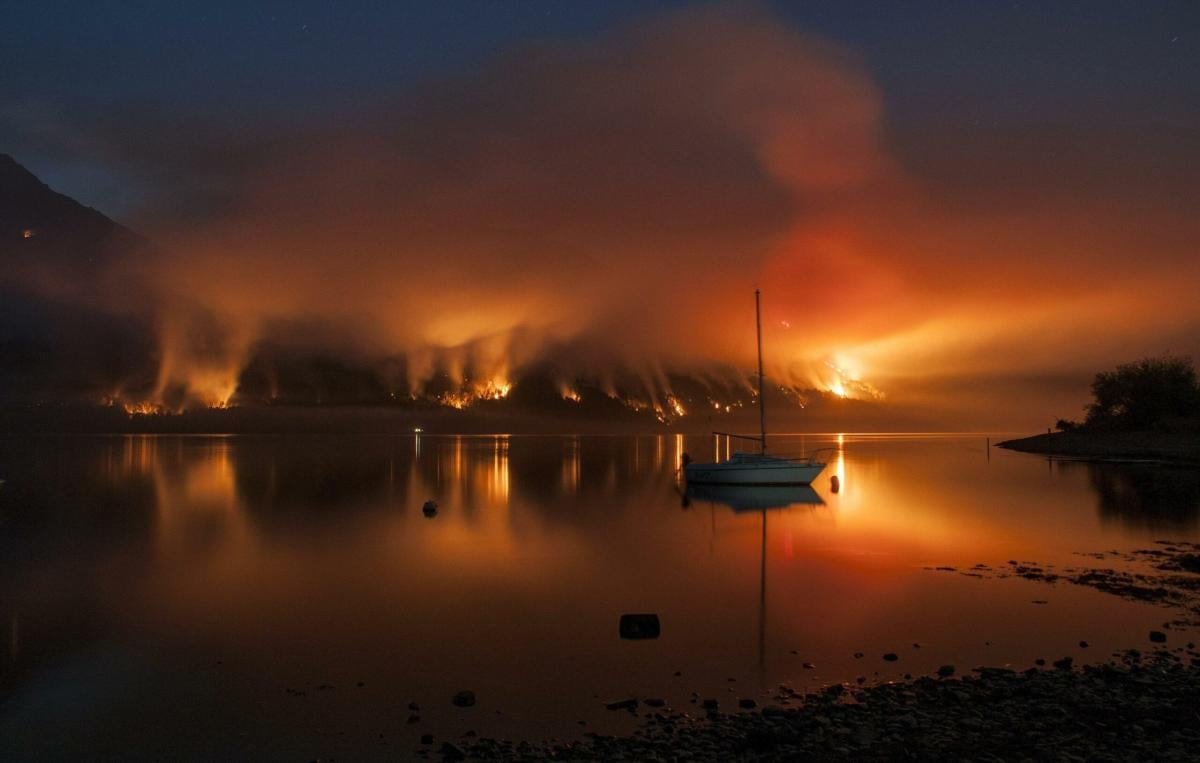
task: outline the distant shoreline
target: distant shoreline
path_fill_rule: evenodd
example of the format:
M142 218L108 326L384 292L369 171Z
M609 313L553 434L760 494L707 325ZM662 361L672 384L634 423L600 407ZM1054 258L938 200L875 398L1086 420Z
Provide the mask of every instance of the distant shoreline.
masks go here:
M1142 460L1181 464L1200 464L1200 433L1132 432L1098 432L1082 430L1042 434L1000 442L998 447L1021 452L1093 460Z

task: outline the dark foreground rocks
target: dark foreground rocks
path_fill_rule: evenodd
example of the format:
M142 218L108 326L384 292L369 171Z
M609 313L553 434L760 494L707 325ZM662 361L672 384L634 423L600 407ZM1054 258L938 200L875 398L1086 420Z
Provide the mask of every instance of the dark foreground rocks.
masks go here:
M454 751L472 760L636 760L640 761L841 759L845 760L1194 760L1200 745L1200 668L1164 654L1145 659L1131 651L1123 662L1074 670L1031 670L1020 673L1004 669L990 669L963 679L920 678L910 682L787 697L792 706L772 704L759 711L699 718L663 712L650 714L641 730L628 737L593 735L574 743L544 745L476 739L459 742Z

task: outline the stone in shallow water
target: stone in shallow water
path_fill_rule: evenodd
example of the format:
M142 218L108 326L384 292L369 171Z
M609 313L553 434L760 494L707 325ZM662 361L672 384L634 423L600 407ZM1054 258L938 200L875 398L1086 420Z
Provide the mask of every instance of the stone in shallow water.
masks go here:
M887 653L882 656L885 661L893 662L898 660L898 655L895 653Z
M1154 630L1149 631L1149 638L1151 642L1158 643L1165 643L1167 639L1166 634L1160 631Z
M661 626L658 616L652 613L634 613L620 615L619 632L622 639L634 640L649 639L658 639L661 633Z
M464 690L455 694L452 699L452 703L456 706L461 707L470 707L475 705L476 701L476 697L474 692L469 690Z
M955 666L951 665L943 665L938 668L937 672L939 676L944 677L948 677L954 675L955 671Z

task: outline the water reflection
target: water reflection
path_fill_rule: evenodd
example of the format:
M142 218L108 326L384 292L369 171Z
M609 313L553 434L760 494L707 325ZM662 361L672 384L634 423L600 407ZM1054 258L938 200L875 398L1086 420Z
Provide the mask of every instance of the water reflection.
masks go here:
M686 496L691 501L699 501L721 505L729 508L736 512L790 508L797 505L822 506L826 504L816 491L809 486L743 486L721 485L689 485L686 490Z
M395 437L196 437L0 438L0 636L0 756L22 720L9 697L84 680L88 666L116 664L98 650L117 647L148 668L134 681L98 686L95 707L118 700L149 727L221 743L229 729L255 728L244 749L279 758L269 743L282 737L312 742L297 754L368 758L379 749L327 750L315 724L375 743L410 699L435 705L468 686L488 709L470 720L431 712L408 733L475 730L496 735L556 735L613 721L594 696L661 696L676 669L681 703L691 691L725 692L736 675L738 692L767 689L782 681L842 681L866 669L851 656L856 648L882 653L919 640L939 644L898 666L902 671L934 669L942 662L1027 661L1043 650L1047 623L1056 623L1064 647L1126 628L1144 640L1144 624L1091 597L1060 608L1027 606L1031 593L924 568L1023 559L1077 564L1076 550L1138 547L1151 538L1145 516L1191 528L1200 504L1196 474L1069 466L1050 471L1037 459L997 452L990 465L975 443L947 438L892 440L855 435L776 439L826 456L840 493L825 478L813 486L697 486L684 495L705 510L679 511L676 473L683 452L729 455L729 437L687 436L596 437L438 436L405 432ZM614 626L628 612L661 616L659 638L615 639ZM328 682L340 690L321 694L321 725L312 720L316 700L279 705L286 689ZM213 724L214 711L189 713L192 689L239 718L227 727ZM119 757L119 746L88 755L94 736L79 731L80 757ZM167 757L174 739L166 732L153 757ZM71 727L102 734L79 715ZM439 506L433 520L421 512L427 500ZM1079 619L1091 619L1091 631L1078 633ZM191 757L222 758L218 748Z
M1102 520L1132 527L1167 531L1196 528L1200 521L1200 471L1193 468L1149 464L1085 463L1059 462L1063 469L1070 470L1086 469L1089 484L1096 494L1098 514Z

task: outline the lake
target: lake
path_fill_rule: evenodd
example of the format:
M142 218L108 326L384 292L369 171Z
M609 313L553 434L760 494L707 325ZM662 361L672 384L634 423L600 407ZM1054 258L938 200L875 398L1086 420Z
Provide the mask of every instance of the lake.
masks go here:
M694 696L718 698L726 709L786 682L800 689L859 679L871 683L930 673L943 664L1028 667L1036 658L1102 661L1120 648L1145 646L1147 629L1161 627L1171 612L1083 587L973 573L977 563L1001 570L1012 561L1079 567L1091 552L1148 548L1157 540L1200 540L1200 479L1194 469L1059 461L986 447L985 436L845 435L776 437L778 450L825 455L830 464L812 488L745 496L681 493L675 477L683 452L704 461L737 446L715 437L364 436L0 437L0 738L0 758L351 758L411 755L422 734L541 738L631 730L639 719L603 705L627 697L660 697L676 709L691 709ZM662 629L658 638L622 639L619 618L628 613L656 613ZM450 697L465 689L476 694L474 707L455 707Z

